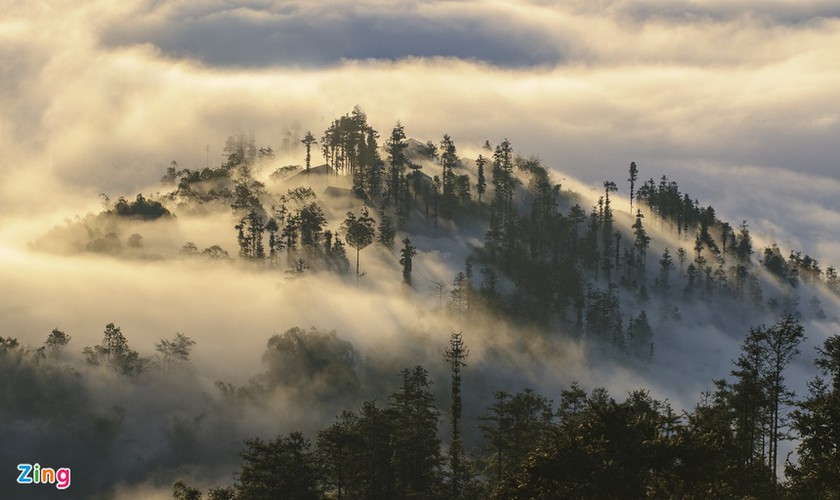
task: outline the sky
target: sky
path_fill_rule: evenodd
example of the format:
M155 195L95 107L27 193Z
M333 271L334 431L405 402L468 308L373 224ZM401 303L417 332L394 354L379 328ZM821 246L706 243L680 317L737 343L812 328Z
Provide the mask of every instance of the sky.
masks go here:
M88 281L40 294L41 280L26 280L26 270L49 269L70 283L93 266L97 277L83 278L103 288L126 272L94 261L45 262L46 256L28 259L30 242L49 240L49 227L102 209L100 193L113 198L161 190L158 179L172 160L189 169L220 163L226 136L253 131L258 145L278 148L288 130L312 130L318 138L332 120L359 105L383 136L399 119L411 138L436 141L448 132L464 157L476 156L485 140L495 144L508 137L519 155L538 157L553 170L556 182L595 197L604 179L618 182L618 196L628 197L627 168L635 160L643 180L667 175L704 205L712 204L720 217L736 225L747 220L759 245L778 242L783 252L802 250L828 265L840 265L840 168L840 102L836 98L840 85L840 7L829 1L502 1L215 1L48 1L21 5L0 1L0 122L0 257L18 268L3 275L4 281L27 291L9 299L10 304L51 296L53 315L30 312L3 323L46 330L66 319L66 297ZM155 285L138 280L124 296L155 307L160 319L136 319L120 304L105 309L115 317L92 319L103 298L94 294L74 325L94 340L100 325L125 315L141 331L164 326L180 306L164 306ZM187 220L162 234L162 241L193 239L202 247L217 243L234 249L233 233L221 235L211 223ZM458 249L441 251L434 278L446 280L459 264ZM176 302L183 289L170 286L164 296ZM282 160L301 164L301 149ZM263 348L261 342L249 346L252 354Z
M626 167L635 160L644 178L668 175L690 194L736 223L743 219L786 249L798 248L828 263L840 261L840 240L833 230L839 220L840 103L835 97L840 84L840 7L829 1L510 1L174 1L131 0L124 2L3 2L0 51L6 64L0 71L1 206L5 213L31 213L36 191L38 210L47 213L74 204L79 207L99 193L131 194L146 188L173 159L185 166L202 166L209 156L218 162L224 138L237 130L254 131L260 144L277 146L289 126L320 132L335 118L360 105L381 133L400 119L411 137L436 140L448 132L463 152L475 151L486 139L495 144L508 136L519 154L537 156L557 171L557 179L576 178L593 187L614 179L626 197Z
M438 345L458 325L414 307L389 280L397 267L369 268L370 288L360 293L348 283L315 280L292 287L280 279L223 266L207 268L177 261L138 262L84 255L70 258L32 250L28 244L51 238L50 227L102 209L100 192L114 198L161 190L158 180L172 160L189 169L220 164L226 136L253 131L258 145L278 148L288 130L312 130L318 138L331 121L359 105L384 137L399 119L410 138L437 141L448 132L463 157L474 157L487 139L494 145L509 137L517 154L539 158L552 169L556 182L596 196L605 180L614 180L626 199L628 167L635 160L642 179L666 176L734 226L747 219L757 242L810 253L826 266L840 264L840 99L840 7L833 1L784 0L562 1L339 1L103 0L0 3L0 143L0 335L15 335L34 345L56 325L73 335L76 350L99 341L103 325L112 321L123 327L138 349L148 353L155 340L182 331L196 339L197 384L209 391L218 378L242 384L257 372L267 337L295 325L334 329L374 360L383 357L395 332L435 330ZM599 363L574 341L524 346L515 333L476 343L465 333L477 366L496 366L498 353L520 348L522 355L507 359L499 377L518 373L514 383L543 381L537 388L553 394L574 377L587 386L606 384L618 394L642 384L690 406L704 382L727 373L738 336L709 323L675 331L662 348L692 353L701 380L677 380L673 375L685 370L684 360L660 358L657 375ZM217 233L228 221L179 215L178 221L143 237L149 247L192 239L202 248L218 242L232 251L234 233ZM418 240L417 281L448 280L457 271L466 243ZM440 354L419 339L398 339L405 351L432 360ZM301 149L282 160L301 164ZM308 418L292 412L287 418L293 425ZM815 326L815 339L829 334L827 327ZM386 300L377 317L369 304ZM369 251L372 263L390 259ZM529 356L553 352L537 364ZM811 376L805 360L799 380Z

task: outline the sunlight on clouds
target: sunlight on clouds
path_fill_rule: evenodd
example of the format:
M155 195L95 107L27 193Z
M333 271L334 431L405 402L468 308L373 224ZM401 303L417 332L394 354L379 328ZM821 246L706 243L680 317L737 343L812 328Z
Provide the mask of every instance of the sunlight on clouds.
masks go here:
M681 408L693 403L714 377L725 374L747 324L682 323L651 317L668 333L658 338L653 367L618 365L590 343L563 335L540 335L506 321L455 318L435 310L443 300L428 288L434 280L449 284L483 229L463 227L450 238L417 234L414 296L404 291L396 253L373 246L362 253L362 283L314 272L292 282L282 270L268 272L235 263L193 261L178 256L179 247L190 240L201 248L218 244L234 255L237 245L233 215L177 213L174 221L119 223L120 239L140 233L148 254L111 257L85 252L49 253L50 243L70 247L67 224L84 233L82 223L103 209L100 192L114 198L164 190L158 180L173 160L189 170L221 164L225 139L236 132L254 132L257 146L278 148L290 127L320 135L332 120L360 105L383 142L398 119L410 137L437 142L447 132L464 158L486 153L480 146L510 138L517 154L537 157L553 169L553 181L579 193L585 208L597 202L604 179L618 182L616 221L625 229L631 224L625 179L630 160L638 162L641 180L666 175L735 226L747 218L759 253L772 240L817 257L823 267L840 264L840 173L840 104L835 97L840 86L840 21L831 2L686 0L677 2L585 1L284 1L156 0L20 3L0 0L0 54L7 63L0 71L0 277L4 285L0 332L36 346L57 325L73 337L73 353L101 340L103 324L113 321L123 328L133 348L151 356L155 341L180 331L195 339L195 386L214 394L216 379L242 384L261 372L267 338L295 325L337 330L366 359L395 370L376 382L387 395L399 369L417 362L439 367L448 332L464 330L477 409L486 407L493 390L532 386L553 397L577 378L586 389L605 384L616 397L643 384ZM216 451L220 456L239 446L243 436L274 433L284 425L319 427L333 417L332 409L315 416L283 391L272 394L268 409L219 420L240 425ZM125 395L106 377L87 375L105 390L96 397L134 404L132 416L152 414L168 430L170 414L148 410L179 408L180 402L158 402L160 389L151 386ZM651 253L692 243L676 240L650 218ZM121 486L115 494L128 498L160 494L157 484ZM716 318L703 304L685 303L684 317ZM301 146L278 157L276 165L304 162ZM334 230L347 206L326 207ZM142 444L144 421L126 424ZM208 398L187 383L195 401ZM840 302L825 297L827 311ZM229 468L212 473L228 479ZM312 162L323 161L316 146Z
M115 196L159 189L155 182L172 159L188 169L204 166L208 144L211 163L218 164L225 137L238 130L254 131L259 145L277 146L287 127L295 124L318 135L333 119L360 105L383 136L400 119L409 135L425 141L450 133L461 151L478 152L485 139L495 143L508 136L519 154L536 155L555 169L566 185L599 185L603 179L623 179L630 159L639 162L643 179L667 173L704 204L718 205L731 220L758 220L757 226L770 229L768 213L792 244L810 242L814 249L836 249L832 228L838 212L830 202L840 191L834 182L814 183L808 174L835 180L839 107L833 96L840 87L838 19L825 17L798 24L750 13L751 3L741 3L731 11L719 2L692 2L688 6L707 15L675 16L672 10L657 12L652 3L642 10L626 2L548 4L498 1L479 5L474 2L413 3L399 8L380 2L305 4L189 2L54 4L27 6L17 19L4 20L3 38L20 51L21 71L3 73L11 79L0 109L6 164L0 202L8 213L45 210L47 219L62 219L62 208L79 207L77 213L95 209L99 191ZM163 30L178 37L178 24L218 16L236 16L245 23L264 24L300 15L313 24L340 30L345 17L360 16L364 22L393 21L406 12L459 29L472 29L506 18L515 39L521 31L539 34L541 46L554 46L562 57L553 63L519 68L450 57L406 57L395 60L352 59L317 68L270 65L254 68L220 67L167 52L150 40L120 45L104 44L100 34L126 25L133 17L145 31ZM719 179L738 165L763 165L740 182L721 184ZM820 211L806 208L813 189L822 189ZM741 186L762 179L764 189L743 195ZM795 210L777 210L771 205L780 197L789 199ZM50 194L35 206L30 201L34 192ZM825 260L837 260L837 254L820 256Z

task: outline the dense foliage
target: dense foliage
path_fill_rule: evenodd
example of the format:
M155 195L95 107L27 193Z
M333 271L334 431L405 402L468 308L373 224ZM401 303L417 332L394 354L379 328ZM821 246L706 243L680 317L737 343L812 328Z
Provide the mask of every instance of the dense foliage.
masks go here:
M723 379L692 409L679 412L641 388L619 401L601 387L588 392L575 383L558 394L556 402L529 389L513 394L501 390L477 422L484 444L467 453L460 440L461 373L468 353L461 333L452 335L444 357L451 375L449 461L443 458L444 451L439 434L440 417L426 369L420 366L402 371L402 385L393 392L384 408L369 400L357 411L343 411L330 426L315 433L315 447L297 432L268 441L247 440L237 483L226 490L238 498L272 498L282 492L298 492L294 498L743 498L833 498L840 493L838 443L838 376L840 335L827 339L815 365L832 379L815 378L808 396L798 400L784 386L784 371L804 336L797 319L785 315L775 325L754 328L747 334L728 381ZM787 482L777 482L777 445L788 432L799 433L798 463L787 462Z
M827 338L816 362L821 375L810 382L807 395L794 395L786 383L786 369L800 353L806 321L828 319L817 292L840 293L838 271L794 250L787 257L776 243L757 250L746 220L734 227L667 179L640 181L638 164L629 163L629 212L618 210L620 185L604 180L602 194L587 208L583 197L562 187L538 159L518 156L507 138L494 147L488 141L476 161L461 157L451 135L424 144L410 139L399 121L382 142L360 107L332 122L319 140L312 132L283 146L289 152L297 141L305 147L305 166L276 166L272 148L256 146L253 135L237 134L226 141L224 163L197 170L181 169L174 161L162 179L168 193L119 200L85 223L83 251L142 256L142 235L123 236L116 221L150 232L178 212L217 211L230 217L229 235L239 252L213 245L201 250L191 241L179 248L179 257L227 262L253 272L285 273L290 279L316 272L346 275L352 271L346 247L355 250L355 283L360 283L372 248L393 261L393 278L410 302L432 287L440 313L466 324L490 315L597 346L617 363L645 367L656 355L656 346L669 326L682 322L681 306L747 318L772 318L776 323L749 328L728 376L711 382L714 388L692 408L676 410L643 387L620 398L599 387L587 391L575 383L558 394L542 395L530 389L479 394L461 378L469 368L466 338L493 332L453 333L438 366L405 368L391 386L385 368L367 366L353 344L332 331L294 327L267 339L263 369L240 387L218 381L218 394L206 396L216 410L261 407L280 391L293 402L326 402L340 409L333 423L308 435L297 431L249 438L241 447L239 468L231 484L206 491L209 498L829 498L840 497L840 336ZM126 385L188 366L194 341L180 332L155 344L157 356L148 358L130 347L119 325L108 323L100 343L81 349L83 363L67 363L69 336L56 328L37 349L0 336L0 376L21 382L0 393L0 416L26 415L38 422L53 422L66 406L68 418L88 422L108 438L121 425L124 409L98 413L81 407L93 399L83 374L94 373ZM414 278L435 242L456 241L462 229L473 230L468 257L448 282ZM172 451L165 466L199 463L194 436L177 417L167 435ZM337 212L306 181L317 175L348 178L335 192L349 204ZM202 498L186 474L172 488L175 498ZM465 418L465 396L491 402L478 418ZM449 373L447 391L433 385L434 373ZM796 453L787 458L779 444L795 438ZM312 151L318 145L327 165L312 165Z

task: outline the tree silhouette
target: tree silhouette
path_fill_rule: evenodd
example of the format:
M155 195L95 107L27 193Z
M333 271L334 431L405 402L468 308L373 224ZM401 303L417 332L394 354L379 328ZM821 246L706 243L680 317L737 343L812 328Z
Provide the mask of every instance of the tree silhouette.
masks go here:
M651 239L646 232L642 220L644 217L639 209L637 209L636 218L635 222L632 227L634 231L635 240L634 243L634 247L637 251L638 261L637 267L640 277L644 278L644 274L646 266L646 253L651 240Z
M110 322L105 328L102 342L98 345L91 347L84 347L83 352L89 365L107 365L116 371L129 376L137 376L146 368L147 360L140 357L137 351L131 350L125 337L119 328Z
M401 388L389 397L395 420L395 431L392 437L393 443L393 465L395 474L396 492L395 498L434 498L440 482L440 467L443 461L440 452L440 440L437 435L439 415L430 386L427 370L419 365L410 370L406 369L402 371L403 382Z
M394 225L393 218L385 211L385 207L383 205L381 212L381 218L378 230L378 236L377 238L378 242L387 248L392 250L394 245L394 240L396 236L396 229Z
M318 143L315 137L311 131L307 131L304 137L301 141L305 146L306 150L305 165L307 175L310 171L311 161L311 149L312 145Z
M480 427L489 445L492 454L488 461L488 477L498 484L515 476L523 464L524 459L549 432L549 426L552 420L552 411L550 401L530 389L526 389L514 395L501 390L495 393L495 401L484 416L480 417L481 422Z
M804 330L797 319L791 315L786 315L771 328L761 327L751 330L746 343L755 345L759 350L765 364L763 368L763 376L768 397L769 413L768 459L771 470L772 483L776 483L776 468L778 461L778 448L780 440L785 436L782 429L784 417L784 409L790 403L791 395L785 385L784 371L795 356L799 354L799 344L805 339Z
M456 150L456 146L449 135L445 134L441 142L440 150L441 150L440 158L442 167L442 185L441 214L447 218L451 218L454 214L458 199L457 194L457 181L454 169L458 167L460 163Z
M486 190L486 181L484 168L487 163L487 159L484 158L480 153L476 160L477 172L477 179L476 190L478 194L478 200L480 204L481 198L483 194Z
M328 485L334 487L339 500L343 499L346 493L359 494L358 475L355 469L359 465L353 463L358 461L362 435L358 432L359 418L352 411L344 411L338 417L335 423L326 428L317 432L316 437L318 459L324 470Z
M809 395L798 404L798 409L792 413L792 426L798 433L801 442L797 449L798 459L796 464L788 462L786 472L793 498L840 498L840 415L840 335L833 335L824 341L822 347L817 348L819 356L814 362L823 375L809 382Z
M201 491L193 487L188 485L182 481L178 481L172 485L172 496L177 500L201 500Z
M409 238L406 238L402 241L404 245L401 251L401 257L399 262L402 267L403 282L410 287L412 286L412 259L417 253L415 247L412 246Z
M239 497L251 499L264 499L291 498L304 500L321 498L321 474L314 455L310 450L310 442L299 432L292 432L288 436L276 438L267 442L257 438L246 441L245 448L241 453L243 462L238 475L239 483L238 489Z
M638 169L635 162L631 162L629 169L629 174L628 181L630 184L630 195L629 193L630 201L630 209L632 214L635 193L634 190L636 181L638 180Z
M611 205L610 194L618 191L617 185L612 181L604 181L603 185L605 192L603 214L601 220L602 228L602 246L603 262L602 266L605 278L610 281L611 275L611 271L614 266L614 250L613 243L614 239L613 224L614 219Z
M449 366L451 378L451 407L450 411L451 437L449 452L451 498L456 499L460 498L461 492L464 485L469 482L471 478L464 447L461 436L461 420L463 409L461 394L461 369L466 366L465 360L469 352L463 340L461 332L456 333L452 332L449 343L444 353L444 358Z
M176 333L174 337L170 340L166 339L161 339L155 346L156 350L161 354L161 363L164 369L170 369L173 363L183 363L188 362L192 347L196 342L187 336L181 333Z
M358 217L351 212L347 212L347 217L343 223L342 228L345 234L345 240L352 248L356 249L356 276L358 281L359 275L359 269L360 251L372 243L375 235L375 221L370 216L367 208L363 208Z
M406 156L405 151L408 145L405 141L406 137L403 125L398 121L393 129L389 138L386 142L386 149L388 156L388 162L390 167L388 183L388 188L386 192L386 198L389 203L396 206L400 204L400 199L402 179L409 162Z
M62 349L68 344L71 339L71 337L64 332L55 327L48 336L45 342L45 345L51 352L56 353Z

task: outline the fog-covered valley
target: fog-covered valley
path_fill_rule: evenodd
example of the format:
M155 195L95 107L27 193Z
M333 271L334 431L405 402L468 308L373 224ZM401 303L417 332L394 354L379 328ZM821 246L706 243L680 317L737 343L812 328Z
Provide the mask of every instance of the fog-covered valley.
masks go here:
M344 410L359 409L364 401L385 401L398 386L400 371L420 364L429 370L432 394L443 416L451 415L447 399L448 373L443 354L452 332L460 332L470 352L463 372L464 440L470 458L480 464L490 445L479 427L499 390L513 394L527 388L554 401L575 382L588 391L602 386L618 398L641 388L678 411L690 411L716 379L728 376L749 328L776 322L782 314L796 314L809 334L787 374L789 386L801 392L814 373L812 347L820 345L836 328L837 282L805 267L794 275L795 261L782 258L790 283L750 251L739 261L737 245L753 245L747 224L738 236L721 233L724 222L712 218L710 243L700 236L706 223L688 220L688 213L709 213L693 201L681 222L667 218L655 195L664 188L636 191L637 216L629 212L630 197L588 190L581 181L552 182L556 177L536 160L502 154L508 141L480 152L489 169L510 161L512 211L518 212L517 232L536 231L538 204L548 195L545 232L516 236L538 254L534 238L546 237L574 254L572 282L558 281L548 303L519 272L524 254L487 255L494 242L488 227L497 216L498 182L477 199L479 175L475 158L449 158L433 158L427 142L391 136L375 154L382 157L383 191L374 198L367 181L314 164L312 173L263 147L258 154L254 136L238 133L227 140L228 161L203 171L210 183L173 163L159 183L150 182L144 195L101 195L96 210L54 224L39 222L10 224L4 232L4 278L9 284L3 319L6 340L7 420L15 445L4 448L4 462L13 463L23 448L43 461L68 464L77 476L73 488L84 495L168 496L176 479L205 488L233 484L243 440L301 431L311 439ZM370 242L359 251L360 271L356 277L349 214L361 217L367 204L372 215ZM464 177L472 193L458 199L437 181ZM128 343L120 348L136 357L114 357L108 334L116 332ZM719 262L720 275L708 270L690 278L687 266L703 266L707 257ZM387 184L389 171L400 177L424 176L393 191ZM313 207L322 217L305 244L306 216ZM742 263L753 279L741 278L725 263ZM406 280L404 254L406 237L414 250ZM71 340L57 345L46 335L55 328ZM303 145L288 147L288 158L305 157ZM415 170L396 171L395 154ZM615 228L608 241L600 239L605 223ZM269 220L281 221L274 234L265 235ZM612 238L626 249L613 259ZM440 418L440 432L446 450L446 419ZM673 258L667 267L661 260L666 247ZM335 252L344 241L343 264ZM642 331L634 322L646 314Z
M409 2L399 7L378 2L134 2L8 4L0 18L0 177L0 357L1 497L171 498L175 481L205 494L248 496L246 439L281 440L300 430L318 464L318 494L330 497L513 497L639 495L623 490L586 490L591 485L637 484L654 496L825 495L834 483L815 463L833 464L837 454L809 455L807 445L827 438L795 426L820 413L811 379L820 374L832 381L830 343L838 331L838 149L837 68L837 9L822 2L680 2L669 6L632 2ZM426 491L407 480L396 429L390 447L350 446L352 463L388 454L382 485L355 469L339 487L324 431L334 424L365 440L364 425L404 419L398 401L413 379L438 412ZM662 423L629 449L656 442L657 463L636 474L603 465L572 468L624 452L575 448L570 430L612 411ZM747 391L750 380L770 381L771 370L751 354L768 352L752 332L796 332L786 317L803 328L782 375L794 398L779 397L782 430L793 432L773 455L772 405ZM443 356L458 331L469 352L462 371L460 439L453 438L452 365ZM70 489L15 484L16 464L73 469ZM499 450L522 428L534 433L507 460ZM499 429L528 403L532 427ZM824 408L836 407L836 386L827 385ZM420 365L429 375L410 379L400 371ZM685 449L719 469L686 462ZM569 390L576 381L587 394L575 401ZM667 424L664 400L681 419ZM550 401L551 417L540 421L541 405ZM589 437L577 444L622 441ZM640 388L651 400L627 398ZM346 409L359 421L338 419Z

